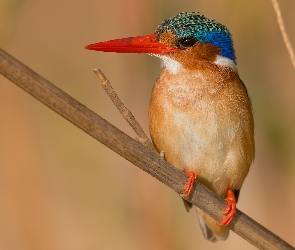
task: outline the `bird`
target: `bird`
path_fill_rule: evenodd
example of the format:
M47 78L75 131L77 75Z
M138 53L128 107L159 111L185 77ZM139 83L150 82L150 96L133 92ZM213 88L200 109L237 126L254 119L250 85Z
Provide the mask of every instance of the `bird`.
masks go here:
M162 70L153 88L148 112L150 136L155 147L168 163L187 174L188 180L181 195L188 211L193 205L185 199L190 195L196 179L227 202L223 220L218 222L200 209L196 208L201 229L205 238L213 242L227 239L229 234L228 226L232 221L236 212L236 205L242 185L254 160L255 153L254 124L252 104L246 87L239 76L231 33L226 26L197 12L182 12L173 17L163 21L152 34L111 40L87 45L86 49L106 52L129 53L146 53L157 57L161 60Z

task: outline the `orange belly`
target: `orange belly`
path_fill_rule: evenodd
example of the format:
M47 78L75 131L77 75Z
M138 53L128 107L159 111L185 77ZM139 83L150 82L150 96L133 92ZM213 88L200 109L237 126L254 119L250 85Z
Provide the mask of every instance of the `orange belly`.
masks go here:
M196 72L183 72L186 74L171 75L165 68L154 86L150 104L149 117L150 133L154 144L159 151L164 151L166 161L181 170L190 170L198 173L198 180L222 197L226 194L227 188L240 189L254 157L254 135L252 111L250 102L242 83L223 79L222 85L218 82L211 80Z

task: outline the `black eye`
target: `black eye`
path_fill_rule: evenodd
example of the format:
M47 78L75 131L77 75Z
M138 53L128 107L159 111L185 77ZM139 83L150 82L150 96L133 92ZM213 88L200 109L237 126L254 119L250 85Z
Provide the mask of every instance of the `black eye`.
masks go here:
M176 45L179 49L186 49L193 46L197 41L195 38L191 37L184 37L186 38L181 38L177 40Z

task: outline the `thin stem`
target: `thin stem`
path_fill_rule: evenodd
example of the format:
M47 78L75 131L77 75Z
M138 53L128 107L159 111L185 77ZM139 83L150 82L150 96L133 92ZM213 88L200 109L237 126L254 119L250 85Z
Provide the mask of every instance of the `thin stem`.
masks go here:
M122 115L125 120L126 120L137 135L138 140L148 148L151 150L155 150L151 142L140 125L134 117L130 110L126 108L126 107L120 99L114 90L110 82L109 81L102 72L102 71L98 69L93 69L94 72L99 79L102 86L116 107Z
M295 70L295 58L294 51L291 44L287 33L285 27L282 17L280 8L277 0L272 0L272 3L277 17L277 21L283 38L283 40L287 49L291 62Z

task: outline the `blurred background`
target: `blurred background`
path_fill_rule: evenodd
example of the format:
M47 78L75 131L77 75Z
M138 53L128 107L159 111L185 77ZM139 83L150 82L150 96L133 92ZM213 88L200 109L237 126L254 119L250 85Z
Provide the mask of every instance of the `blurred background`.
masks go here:
M294 109L295 91L295 72L292 67L280 33L271 1L197 0L192 1L172 0L111 0L107 1L95 0L76 1L68 0L0 0L0 44L2 48L125 132L134 137L133 133L102 89L91 69L99 68L106 74L124 103L133 113L143 127L148 133L147 113L152 86L160 72L158 59L146 55L103 53L85 50L84 46L90 43L116 38L153 33L159 23L183 11L197 11L226 25L233 35L240 75L248 88L255 110L256 158L242 189L238 208L290 243L295 245L295 180L295 113ZM187 213L178 195L101 144L40 103L0 75L0 248L17 250L24 249L74 249L151 249L155 250L170 249L256 249L232 231L227 241L214 244L204 240L194 211ZM294 16L295 1L280 0L282 13L291 42L295 47Z

